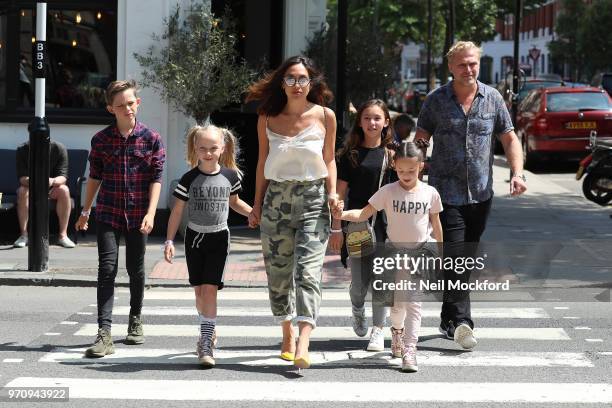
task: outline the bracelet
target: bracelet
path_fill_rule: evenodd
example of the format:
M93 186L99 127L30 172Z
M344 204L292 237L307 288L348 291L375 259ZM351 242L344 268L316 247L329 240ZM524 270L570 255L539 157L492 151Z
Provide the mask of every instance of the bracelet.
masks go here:
M89 217L91 212L90 210L82 210L81 212L81 216Z
M333 233L339 233L343 232L342 229L331 229L330 232Z
M328 199L339 199L339 195L336 193L332 193L334 194L328 194Z
M165 247L166 246L172 245L173 247L174 243L173 240L166 240L164 243Z

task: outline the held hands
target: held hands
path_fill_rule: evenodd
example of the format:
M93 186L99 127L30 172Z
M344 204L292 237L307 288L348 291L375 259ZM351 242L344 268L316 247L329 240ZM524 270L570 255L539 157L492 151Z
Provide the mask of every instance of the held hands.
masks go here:
M336 205L337 206L331 207L331 203L330 205L333 218L340 219L342 218L342 215L344 207L344 201L339 199Z
M259 225L261 218L261 206L255 205L254 204L251 211L248 216L248 223L250 228L255 228Z

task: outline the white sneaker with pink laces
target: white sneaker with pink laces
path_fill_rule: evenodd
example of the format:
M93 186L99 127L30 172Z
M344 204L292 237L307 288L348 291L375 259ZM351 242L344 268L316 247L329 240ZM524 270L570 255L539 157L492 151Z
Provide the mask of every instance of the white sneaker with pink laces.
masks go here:
M402 372L417 372L418 370L416 355L416 345L412 344L408 344L404 349L402 355Z

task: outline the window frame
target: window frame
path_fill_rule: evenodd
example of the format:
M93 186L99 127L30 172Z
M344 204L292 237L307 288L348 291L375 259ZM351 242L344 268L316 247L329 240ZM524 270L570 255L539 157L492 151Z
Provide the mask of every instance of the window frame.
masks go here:
M4 107L0 109L0 123L30 123L34 115L34 108L29 108L18 106L18 81L12 81L8 78L18 78L19 74L20 36L19 14L22 9L31 9L35 14L37 0L0 0L0 13L6 16L6 36L4 45L6 49L6 89L4 97ZM49 123L68 124L105 124L113 117L103 108L65 108L45 107L45 116ZM98 0L94 2L85 2L81 0L47 0L47 11L49 19L49 10L63 9L85 11L109 11L114 13L118 25L118 0ZM114 31L115 54L113 55L115 66L115 76L117 69L117 26ZM31 87L34 88L34 77Z

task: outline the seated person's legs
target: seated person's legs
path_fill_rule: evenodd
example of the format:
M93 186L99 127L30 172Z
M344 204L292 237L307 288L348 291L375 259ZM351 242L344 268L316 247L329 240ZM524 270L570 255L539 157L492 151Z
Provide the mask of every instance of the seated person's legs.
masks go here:
M70 216L71 207L71 203L69 189L66 185L60 185L52 188L49 192L49 198L55 200L56 200L56 208L59 224L59 232L58 243L62 246L68 248L74 247L76 245L67 237L67 229Z
M28 219L28 211L29 189L21 185L17 190L17 211L20 234L19 238L15 241L14 246L17 247L23 247L27 246L28 242L28 233L27 229Z

